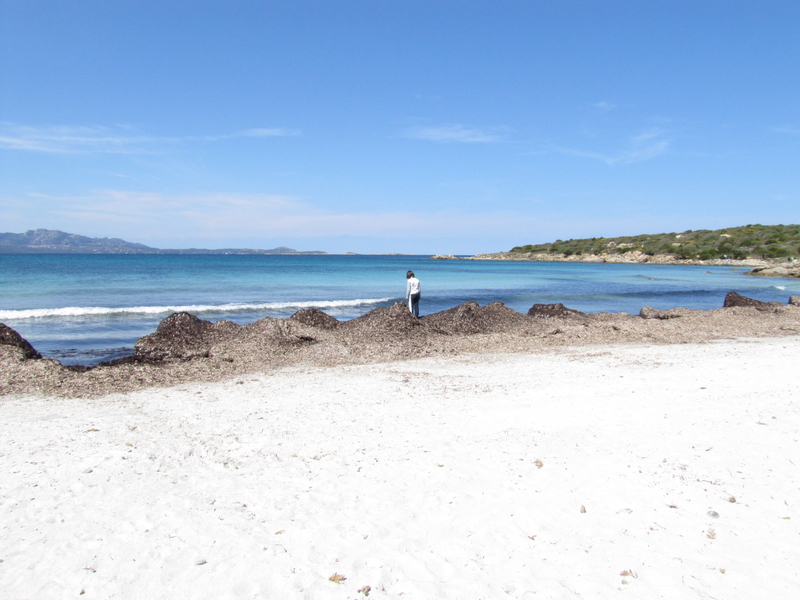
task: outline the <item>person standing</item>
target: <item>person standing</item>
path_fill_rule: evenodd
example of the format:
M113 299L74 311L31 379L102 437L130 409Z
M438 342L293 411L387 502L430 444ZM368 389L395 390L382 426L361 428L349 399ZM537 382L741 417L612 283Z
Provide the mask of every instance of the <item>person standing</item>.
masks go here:
M419 302L421 295L420 281L415 276L413 272L409 270L406 275L407 279L407 285L406 298L410 311L415 317L419 317Z

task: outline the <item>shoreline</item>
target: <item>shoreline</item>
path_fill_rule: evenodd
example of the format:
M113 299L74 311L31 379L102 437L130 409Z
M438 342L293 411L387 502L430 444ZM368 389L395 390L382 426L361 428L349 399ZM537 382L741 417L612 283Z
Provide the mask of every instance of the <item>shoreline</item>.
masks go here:
M482 307L472 302L415 319L403 303L375 309L351 321L340 321L316 309L304 309L285 319L267 318L242 326L228 321L206 322L188 313L176 313L163 320L155 332L138 340L133 357L91 367L66 367L52 359L44 359L11 328L0 326L0 396L35 393L57 397L102 396L111 393L177 385L193 381L222 381L299 364L323 366L388 363L422 357L457 356L473 353L541 353L553 348L610 344L687 344L725 338L790 336L800 333L800 297L792 296L787 304L760 302L731 293L727 295L722 308L704 311L678 308L664 311L644 306L637 316L626 313L582 313L557 304L535 306L525 315L496 302Z
M402 362L324 366L299 364L220 382L187 382L174 387L54 401L42 394L6 397L0 403L5 426L0 464L4 476L0 523L8 538L3 557L4 588L11 597L161 598L230 596L342 598L445 598L614 597L631 592L637 597L691 600L699 596L742 600L759 597L789 598L800 584L794 558L800 526L796 496L800 475L790 457L796 454L799 421L795 375L800 338L796 336L680 344L606 344L558 347L534 354L482 353L416 358Z
M752 258L742 259L713 259L709 260L691 259L680 259L672 255L647 255L637 250L632 252L577 255L567 255L559 253L503 252L479 254L472 256L457 256L450 254L445 255L439 254L431 256L431 260L513 261L587 263L666 265L709 266L752 267L752 269L744 274L749 275L800 278L800 264L796 262Z

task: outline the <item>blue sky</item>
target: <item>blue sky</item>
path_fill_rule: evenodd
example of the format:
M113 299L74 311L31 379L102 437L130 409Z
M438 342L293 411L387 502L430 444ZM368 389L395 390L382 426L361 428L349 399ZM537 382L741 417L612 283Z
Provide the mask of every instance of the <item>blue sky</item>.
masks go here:
M644 0L414 1L79 1L0 0L0 232L47 228L94 236L118 237L158 247L290 247L334 252L477 253L554 240L800 221L800 3L793 1L648 1Z

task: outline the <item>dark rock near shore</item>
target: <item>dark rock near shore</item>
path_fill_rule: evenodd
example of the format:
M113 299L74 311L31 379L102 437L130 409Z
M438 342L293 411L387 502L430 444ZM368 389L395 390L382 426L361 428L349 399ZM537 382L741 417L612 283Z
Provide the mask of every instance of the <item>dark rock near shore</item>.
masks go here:
M4 345L16 347L22 350L25 359L41 359L42 357L27 340L20 336L18 332L4 324L0 323L0 345Z
M558 318L581 317L585 317L586 313L565 307L562 303L556 303L554 304L534 304L532 308L527 312L528 316L539 318Z
M761 311L766 311L773 312L782 305L776 302L764 302L741 295L735 292L729 292L726 296L723 305L724 308L737 307L751 307Z
M796 306L800 306L800 296L793 295L792 297L791 295L788 304L791 305Z

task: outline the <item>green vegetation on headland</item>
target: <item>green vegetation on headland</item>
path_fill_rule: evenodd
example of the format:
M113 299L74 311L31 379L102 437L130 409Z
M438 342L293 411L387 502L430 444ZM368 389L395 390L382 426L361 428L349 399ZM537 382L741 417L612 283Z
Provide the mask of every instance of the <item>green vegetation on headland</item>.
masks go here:
M559 262L620 263L635 264L745 266L756 267L745 274L751 275L800 278L800 263L795 258L800 255L800 225L777 225L767 226L756 224L716 230L689 230L679 233L649 234L608 238L592 238L563 240L542 244L518 246L507 252L480 254L470 257L458 257L451 255L437 255L430 258L440 259Z
M518 246L511 249L511 253L560 254L566 257L588 255L598 256L639 252L647 256L666 255L682 260L747 259L762 259L767 260L800 255L800 225L750 225L714 230L689 230L679 233L648 234L607 238L593 238L562 240L543 244Z

